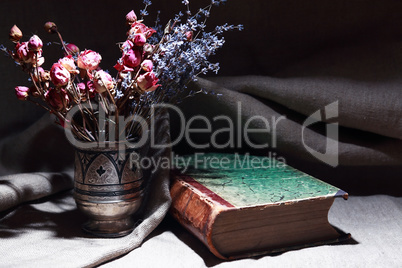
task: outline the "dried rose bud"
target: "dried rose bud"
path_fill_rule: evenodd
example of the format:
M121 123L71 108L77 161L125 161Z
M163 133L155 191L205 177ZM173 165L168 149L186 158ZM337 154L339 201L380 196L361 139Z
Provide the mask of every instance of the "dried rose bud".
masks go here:
M154 49L154 46L148 43L146 43L145 45L144 43L143 49L143 53L147 55L152 54Z
M121 51L125 52L132 48L134 46L133 42L129 41L131 40L126 40L121 46Z
M34 81L36 82L40 82L41 77L43 72L44 72L44 69L41 67L36 68L38 69L34 69L33 73L33 77L32 75Z
M140 65L141 61L141 55L139 50L134 50L130 49L122 58L123 62L123 64L127 66L127 67L134 68Z
M129 29L128 34L129 36L135 34L139 33L143 33L145 34L147 32L148 28L147 26L140 22L136 22L132 24L130 30Z
M137 17L134 11L135 10L131 10L126 16L126 22L130 25L135 22L137 21Z
M81 82L76 85L76 86L78 90L82 93L85 92L86 87L85 84L86 83Z
M102 58L100 54L94 51L90 50L86 50L82 52L81 52L78 57L77 60L77 64L79 68L89 70L93 70L97 69L99 65Z
M16 46L16 56L18 60L19 61L26 62L30 60L30 58L28 46L28 42L24 42L22 43L18 43Z
M77 90L80 92L82 102L83 101L87 101L87 94L86 87L85 83L81 82L76 85Z
M185 34L187 41L192 41L193 37L193 31L187 31Z
M77 88L79 91L81 96L81 100L85 102L86 101L88 100L88 96L90 100L91 99L95 97L95 88L92 81L87 81L87 83L86 84L82 82L77 84Z
M153 63L152 61L147 59L148 60L144 60L141 64L141 67L144 71L149 72L151 72L153 68Z
M146 91L153 91L159 87L161 85L157 85L157 83L159 80L153 72L148 72L144 74L139 76L137 80L137 84L140 89Z
M15 24L10 30L9 35L9 39L14 42L18 42L22 37L22 32Z
M129 36L129 37L137 33L141 33L141 31L138 31L138 29L134 27L131 27L133 28L129 28L131 29L127 31L127 36Z
M29 94L29 88L24 86L17 86L16 88L15 86L15 91L16 95L19 100L26 100L28 98Z
M79 72L76 68L76 66L73 57L70 55L67 56L58 60L59 65L60 64L67 69L70 73L74 74L78 74Z
M135 34L132 40L135 45L141 47L146 43L146 38L144 34L140 33L139 34Z
M119 78L122 80L128 79L126 78L131 74L127 72L119 72Z
M42 81L47 82L51 80L50 76L50 72L49 71L45 71L41 73L40 73Z
M56 33L57 33L57 27L55 23L53 22L46 22L44 26L45 31L51 34Z
M68 105L69 101L69 99L68 95L65 90L61 89L49 88L49 89L45 94L45 98L48 103L55 109L58 111L62 110L65 106L66 105Z
M132 35L141 33L145 35L147 39L151 37L155 32L156 34L156 30L153 29L146 26L142 23L137 21L138 22L136 22L132 24L130 29L127 33L128 36L134 36Z
M147 39L151 37L153 34L157 32L156 30L152 28L148 28L146 32L145 33Z
M74 55L79 53L80 52L79 48L74 44L70 43L65 46L67 51L67 55Z
M86 85L88 89L90 98L96 97L95 96L96 91L93 81L87 81Z
M70 78L70 74L68 70L59 63L55 63L52 67L50 73L50 77L52 82L56 87L65 85L69 82Z
M31 51L36 52L37 52L42 49L43 45L43 43L41 39L36 35L34 35L29 39L28 44L28 46Z
M107 90L112 90L114 87L114 81L110 74L102 70L100 70L95 73L93 82L96 90L96 92L101 93L105 92Z

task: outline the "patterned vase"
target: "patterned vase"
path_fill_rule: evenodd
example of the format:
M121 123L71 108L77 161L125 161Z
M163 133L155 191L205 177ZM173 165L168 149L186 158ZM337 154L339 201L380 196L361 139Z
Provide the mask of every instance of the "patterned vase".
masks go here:
M133 219L133 214L138 211L141 205L144 193L144 184L141 169L134 163L132 163L132 159L138 159L139 155L136 149L130 148L119 151L119 147L114 143L105 148L76 149L75 158L75 175L74 196L78 209L84 213L90 220L83 225L84 231L102 237L120 237L128 234L135 228L135 222Z

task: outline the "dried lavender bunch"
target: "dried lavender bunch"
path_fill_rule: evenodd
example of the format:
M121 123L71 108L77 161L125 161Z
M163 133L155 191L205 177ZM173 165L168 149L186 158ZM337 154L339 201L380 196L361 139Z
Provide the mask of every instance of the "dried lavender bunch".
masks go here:
M227 1L225 0L212 0L208 6L200 9L193 16L190 10L190 4L188 0L182 1L186 8L186 18L182 24L184 14L180 12L175 16L174 20L168 23L165 28L159 27L157 24L159 40L156 44L156 49L153 55L153 59L155 67L155 72L162 87L156 91L156 95L163 94L162 101L171 102L175 102L180 101L180 94L187 86L191 81L195 81L200 74L206 74L210 71L216 73L219 71L219 63L212 63L208 60L210 56L214 55L218 49L222 47L225 41L222 36L224 32L236 29L242 30L243 26L239 25L235 26L226 24L221 26L216 26L213 32L205 32L206 23L213 6L217 6Z

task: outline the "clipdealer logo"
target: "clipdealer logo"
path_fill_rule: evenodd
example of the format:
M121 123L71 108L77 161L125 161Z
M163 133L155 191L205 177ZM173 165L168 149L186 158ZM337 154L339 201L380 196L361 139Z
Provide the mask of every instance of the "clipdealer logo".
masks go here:
M71 127L71 121L75 114L79 112L79 108L75 107L67 114L67 120L65 130L66 137L76 148L87 149L95 147L106 147L108 142L116 140L119 144L119 150L123 156L126 147L133 148L140 147L149 141L150 147L158 149L162 148L171 147L179 143L181 139L186 139L187 143L194 149L201 149L210 148L214 149L231 148L241 148L245 144L254 149L277 148L277 140L279 136L277 127L281 121L288 119L284 116L275 117L273 115L270 120L261 115L256 115L249 117L243 121L241 102L237 103L237 113L234 119L224 115L217 115L211 119L201 115L196 115L187 120L184 114L179 107L169 104L158 104L150 109L161 108L169 110L177 114L180 119L180 135L173 141L167 144L158 144L153 133L150 137L143 135L134 141L127 140L124 135L117 137L114 136L116 126L118 129L118 133L123 133L127 125L135 122L140 125L143 133L156 128L154 117L149 121L138 115L133 115L126 118L120 116L118 125L112 124L107 124L104 122L113 122L114 118L109 118L101 108L95 103L87 105L86 109L97 109L99 127L99 140L92 142L84 142L79 140L72 134ZM306 145L305 131L308 126L331 119L336 119L338 116L338 101L335 101L310 115L304 122L301 127L301 138L304 148L313 156L323 162L333 167L337 166L339 162L338 139L338 123L326 123L326 145L324 154ZM190 133L210 133L210 141L205 144L198 144L196 140L192 140ZM258 133L265 133L267 138L265 142L260 144L254 143L249 135ZM228 133L229 139L222 144L218 143L217 136L223 133ZM226 123L226 127L218 129L213 128L214 123L218 121ZM194 128L194 121L203 122L204 128ZM253 128L252 125L258 125L258 128Z
M336 101L326 106L325 106L323 110L318 110L309 116L305 121L302 126L302 141L303 145L308 152L313 156L323 162L333 167L338 166L339 162L339 126L337 122L333 123L326 123L326 147L325 154L315 150L306 144L304 132L307 127L315 123L324 121L325 120L334 119L338 118L339 112L338 101Z

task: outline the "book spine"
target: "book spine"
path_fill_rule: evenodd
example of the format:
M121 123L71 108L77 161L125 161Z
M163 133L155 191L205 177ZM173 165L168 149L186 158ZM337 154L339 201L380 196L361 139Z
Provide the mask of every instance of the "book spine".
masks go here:
M217 215L226 208L206 197L208 196L199 189L198 189L183 179L179 176L173 176L170 193L172 197L172 205L170 211L172 215L176 220L205 244L214 255L222 259L227 259L218 252L214 246L211 239L212 228Z

